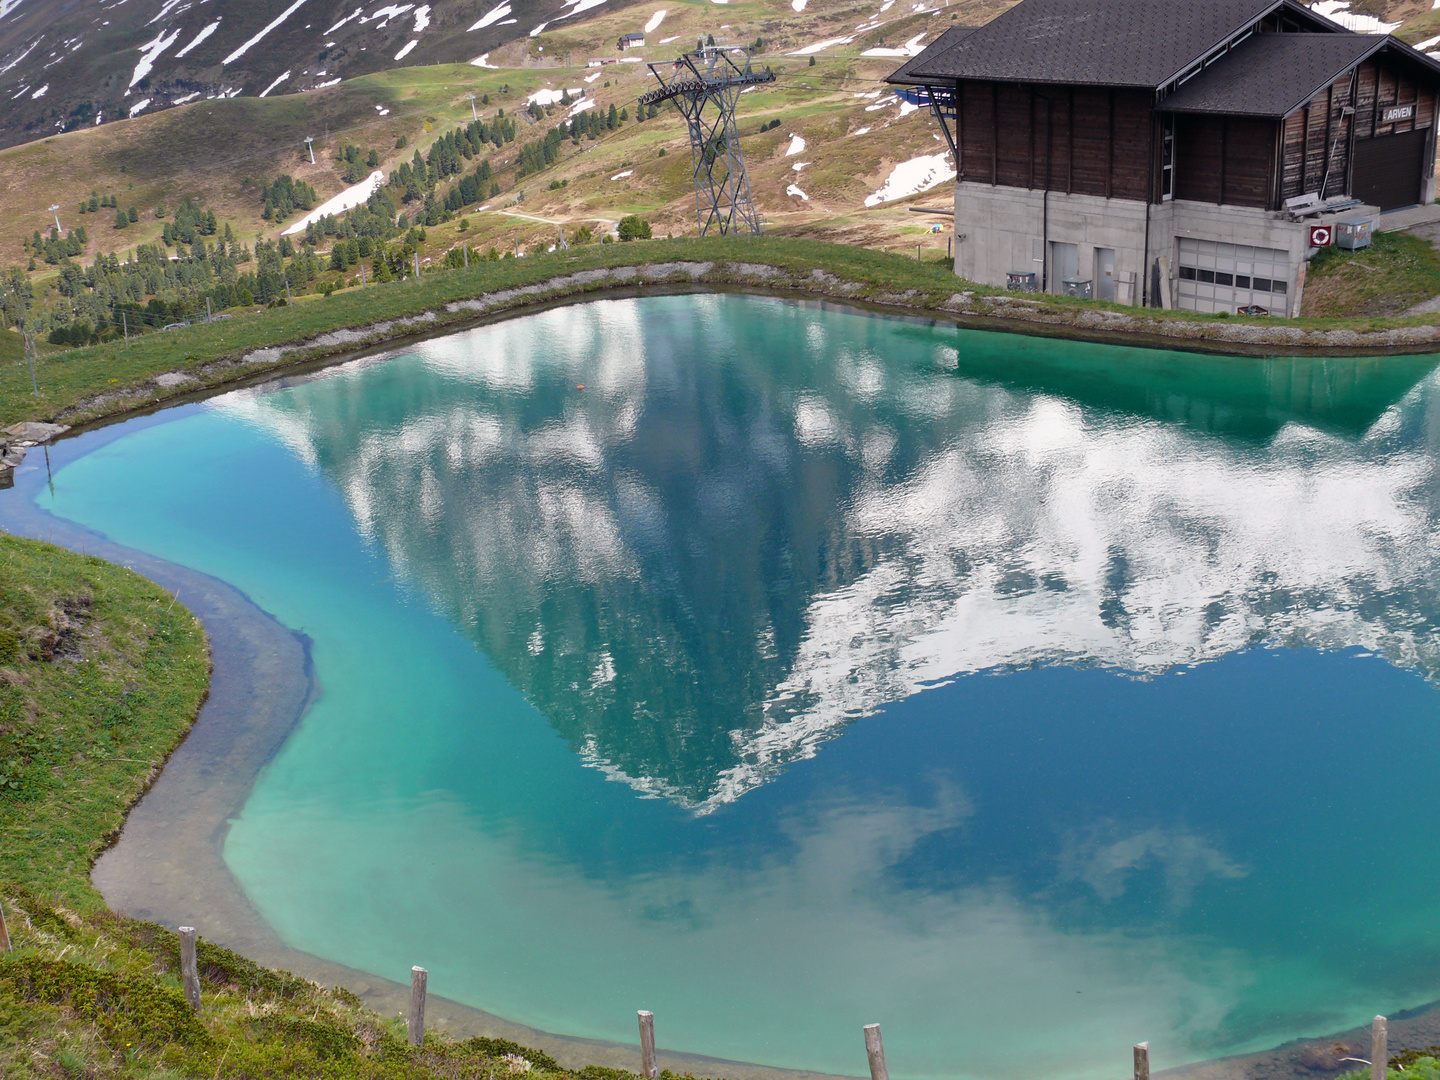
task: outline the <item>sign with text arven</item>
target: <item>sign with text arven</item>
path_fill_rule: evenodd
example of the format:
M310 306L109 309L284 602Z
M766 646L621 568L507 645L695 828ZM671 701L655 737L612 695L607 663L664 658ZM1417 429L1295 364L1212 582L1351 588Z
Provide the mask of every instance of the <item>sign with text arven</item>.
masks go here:
M1413 119L1415 114L1415 105L1411 104L1386 106L1382 108L1381 117L1381 123L1391 123Z

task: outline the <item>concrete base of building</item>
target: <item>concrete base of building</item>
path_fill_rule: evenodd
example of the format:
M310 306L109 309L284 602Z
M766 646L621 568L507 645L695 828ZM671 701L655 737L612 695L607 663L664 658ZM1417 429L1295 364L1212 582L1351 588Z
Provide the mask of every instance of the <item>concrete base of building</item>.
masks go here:
M1311 246L1312 227L1359 217L1379 218L1378 207L1357 207L1338 213L1291 221L1284 214L1249 208L1174 200L1151 206L1139 201L962 182L955 185L955 273L978 283L1088 296L1120 303L1219 311L1256 307L1277 315L1293 316L1299 314L1306 261L1317 249Z

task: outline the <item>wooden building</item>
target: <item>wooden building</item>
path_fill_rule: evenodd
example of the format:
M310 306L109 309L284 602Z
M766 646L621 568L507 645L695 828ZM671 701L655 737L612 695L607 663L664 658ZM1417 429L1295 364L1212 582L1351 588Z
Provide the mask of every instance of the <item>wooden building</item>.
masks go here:
M1037 285L1055 292L1087 281L1096 296L1134 303L1164 303L1209 311L1258 305L1278 314L1297 313L1312 226L1359 212L1378 212L1433 199L1436 119L1440 65L1388 35L1357 35L1290 0L1024 0L981 28L953 28L889 79L932 106L951 145L956 167L957 274L996 285L1034 273Z

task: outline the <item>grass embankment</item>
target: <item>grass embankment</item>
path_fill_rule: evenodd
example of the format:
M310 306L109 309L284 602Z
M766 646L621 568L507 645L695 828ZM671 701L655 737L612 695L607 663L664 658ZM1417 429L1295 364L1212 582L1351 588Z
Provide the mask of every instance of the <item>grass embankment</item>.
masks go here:
M293 306L239 314L223 321L43 356L38 365L39 395L33 395L24 361L0 359L0 428L22 419L44 419L73 424L130 411L169 397L345 352L407 332L428 331L475 320L475 310L447 311L445 306L592 270L686 261L714 263L704 282L785 287L830 295L838 299L898 304L920 312L938 311L963 289L975 302L949 312L984 316L1005 308L1009 318L1049 324L1061 333L1068 324L1090 330L1175 335L1181 348L1236 326L1291 334L1296 330L1373 331L1432 323L1436 317L1351 320L1238 318L1136 308L1033 294L1017 296L955 278L947 262L923 262L869 249L820 241L767 236L671 240L587 246L540 256L475 263L468 269L435 269L413 279L307 298ZM373 334L374 341L315 342L320 334L433 312L428 322ZM574 281L545 296L513 298L513 307L626 285L613 275ZM183 373L186 381L163 388L153 378L166 373ZM255 357L253 351L294 345L285 356ZM768 277L741 269L760 266L777 272ZM1282 347L1290 350L1304 344L1285 336ZM694 280L681 273L673 285Z
M1330 246L1322 250L1309 262L1303 303L1304 315L1320 317L1353 316L1398 316L1419 303L1440 294L1440 252L1426 239L1405 232L1381 232L1373 235L1371 247L1353 252Z
M351 1077L396 1080L507 1075L522 1072L564 1080L625 1080L629 1074L598 1068L568 1072L543 1053L497 1039L446 1040L430 1032L423 1047L408 1047L402 1023L380 1017L343 989L328 990L200 941L202 1011L191 1013L180 990L178 937L169 929L109 912L87 878L92 861L195 717L208 686L208 655L203 631L190 613L165 591L126 569L42 543L0 534L0 894L15 948L0 957L0 1075L10 1080L45 1077L134 1078Z
M197 621L164 590L126 569L45 544L0 534L0 881L21 882L83 911L101 904L88 882L88 869L106 842L121 826L125 810L147 787L154 772L186 732L205 695L209 676L207 645Z
M200 381L179 388L186 390L248 373L239 369L202 376L195 370L219 361L238 361L252 350L309 339L328 331L436 311L439 323L472 321L474 312L446 313L443 305L589 269L685 259L742 259L766 263L802 275L819 268L868 287L858 297L916 289L941 302L960 286L947 267L843 245L765 237L757 238L658 241L588 246L547 255L472 264L469 269L430 271L415 279L341 291L328 298L316 296L286 307L239 314L228 320L52 354L36 365L40 396L33 395L24 360L0 361L0 428L22 419L49 417L70 423L131 408L162 396L161 387L143 388L155 375L170 372L194 373ZM114 402L77 409L77 404L97 394L114 394ZM119 402L123 391L139 387L142 393ZM287 359L291 364L305 357L293 355Z

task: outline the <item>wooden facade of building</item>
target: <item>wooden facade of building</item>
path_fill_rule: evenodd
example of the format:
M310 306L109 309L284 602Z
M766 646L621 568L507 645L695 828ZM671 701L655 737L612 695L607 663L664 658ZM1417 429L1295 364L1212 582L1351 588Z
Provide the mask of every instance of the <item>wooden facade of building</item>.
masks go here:
M1341 76L1284 119L1280 154L1279 201L1315 191L1354 193L1365 202L1378 195L1382 206L1387 200L1384 189L1410 177L1385 176L1398 170L1412 170L1413 161L1434 161L1437 91L1433 81L1423 81L1383 58L1360 64L1354 71ZM1359 166L1358 181L1351 163ZM1390 141L1392 136L1409 136Z
M958 179L964 181L1157 202L1169 197L1279 211L1286 200L1312 192L1332 195L1352 192L1352 163L1359 157L1361 187L1366 195L1397 170L1418 182L1417 161L1433 159L1440 90L1381 57L1362 64L1333 81L1284 118L1177 112L1170 121L1152 92L1120 87L1017 84L956 80L953 125ZM1167 127L1173 138L1174 190L1164 191L1162 158ZM1372 146L1383 152L1372 156L1370 141L1398 135L1410 138Z
M1385 35L1353 35L1288 0L1253 10L1253 22L1160 85L1146 85L1116 62L1112 73L1085 71L1082 59L1068 65L1070 79L1019 79L1027 64L993 65L994 46L962 33L936 43L929 67L946 72L946 61L968 50L982 56L951 60L956 79L939 82L925 73L927 52L891 76L894 82L925 82L952 104L956 170L961 181L1164 203L1168 198L1277 210L1296 195L1349 193L1358 166L1360 186L1385 204L1411 193L1409 184L1383 175L1422 168L1433 175L1440 66ZM1027 0L996 21L1017 19L1026 7L1056 8L1063 0ZM1096 0L1149 13L1148 0ZM965 71L993 66L997 79L966 78Z
M958 175L962 180L1133 199L1145 199L1148 167L1154 153L1153 94L1125 88L1020 85L959 81L956 91L955 137Z

